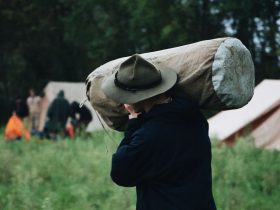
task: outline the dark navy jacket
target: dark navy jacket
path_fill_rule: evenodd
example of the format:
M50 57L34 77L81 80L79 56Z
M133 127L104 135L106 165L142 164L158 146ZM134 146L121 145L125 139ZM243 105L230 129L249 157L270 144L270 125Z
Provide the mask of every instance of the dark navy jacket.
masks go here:
M157 105L149 112L141 115L136 119L130 120L123 139L112 159L111 177L116 184L127 187L136 186L137 192L137 210L212 210L216 209L212 194L211 165L211 147L208 135L208 123L197 107L188 101L176 98L169 103Z

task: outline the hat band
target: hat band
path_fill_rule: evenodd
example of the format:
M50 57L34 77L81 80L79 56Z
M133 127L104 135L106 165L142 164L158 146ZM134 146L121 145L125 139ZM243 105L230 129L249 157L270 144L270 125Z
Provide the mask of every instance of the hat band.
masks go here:
M136 87L131 87L127 86L119 81L117 78L118 71L117 73L116 71L114 82L115 85L121 89L128 91L139 91L149 89L154 87L160 84L162 80L161 79L147 85L140 86Z

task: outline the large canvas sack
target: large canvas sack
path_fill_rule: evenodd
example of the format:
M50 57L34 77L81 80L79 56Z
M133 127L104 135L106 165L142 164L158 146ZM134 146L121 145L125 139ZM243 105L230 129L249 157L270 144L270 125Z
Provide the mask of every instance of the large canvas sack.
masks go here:
M158 68L165 67L170 68L177 72L179 77L174 94L191 99L197 103L201 109L210 110L223 110L239 108L247 104L252 97L254 88L254 67L250 53L246 47L237 38L218 38L199 42L174 48L153 52L142 54L140 55ZM123 106L106 97L101 89L101 84L106 77L116 72L121 64L128 57L124 57L107 63L94 70L88 77L86 81L87 85L87 95L92 105L99 113L108 126L117 130L123 130L127 121L127 113L123 108Z

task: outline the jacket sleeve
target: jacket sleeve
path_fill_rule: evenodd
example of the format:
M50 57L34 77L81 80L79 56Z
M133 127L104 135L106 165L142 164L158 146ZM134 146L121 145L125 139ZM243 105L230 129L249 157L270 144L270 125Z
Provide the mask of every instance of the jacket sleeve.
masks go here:
M128 127L125 133L125 136L118 148L116 153L113 155L112 160L111 177L113 181L117 184L121 186L130 187L135 186L139 183L150 179L155 176L156 176L156 172L153 155L153 138L149 135L144 135L149 132L141 132L141 129L134 132L134 131L137 126L135 126L137 120L128 123Z

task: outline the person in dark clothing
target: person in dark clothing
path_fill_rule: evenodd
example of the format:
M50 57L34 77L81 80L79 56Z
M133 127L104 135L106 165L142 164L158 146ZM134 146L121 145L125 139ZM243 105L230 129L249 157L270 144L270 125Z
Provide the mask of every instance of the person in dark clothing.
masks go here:
M47 112L48 121L46 123L45 132L50 133L50 134L55 136L57 134L65 131L65 128L67 120L70 115L70 106L68 100L64 98L64 91L62 90L60 90L57 96L50 105Z
M129 114L129 119L124 138L121 142L112 158L111 177L114 182L120 186L129 187L136 186L137 196L137 210L215 210L216 208L212 192L211 159L211 146L208 134L208 125L207 121L201 113L197 105L188 100L170 96L171 95L165 93L175 85L177 78L176 73L171 70L162 69L158 69L150 63L138 55L134 55L121 64L117 73L110 78L106 79L102 86L103 92L117 102L122 103Z
M71 118L75 127L81 127L85 128L92 120L92 115L89 109L85 106L80 107L78 102L74 101L70 104L70 108Z
M21 118L22 119L28 116L29 114L28 106L27 105L23 99L19 96L17 96L13 104L12 105L12 111L15 111L17 116Z

